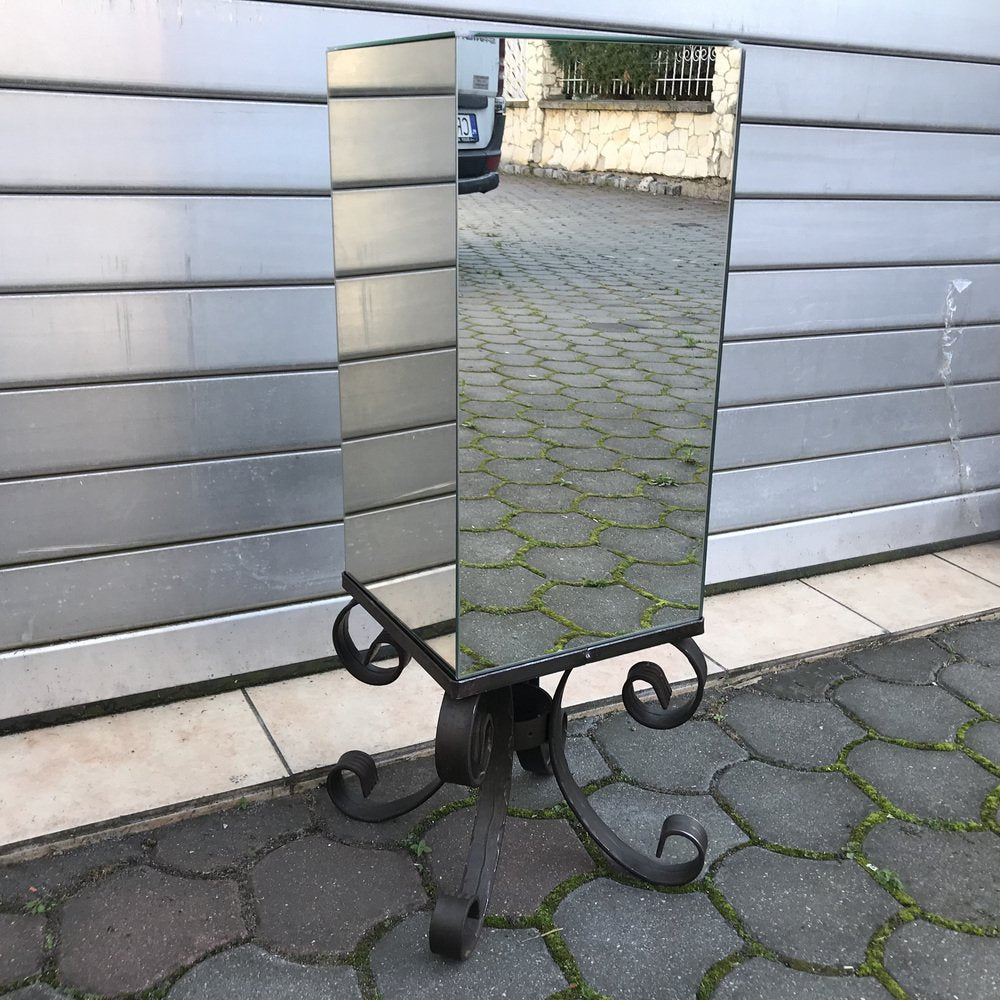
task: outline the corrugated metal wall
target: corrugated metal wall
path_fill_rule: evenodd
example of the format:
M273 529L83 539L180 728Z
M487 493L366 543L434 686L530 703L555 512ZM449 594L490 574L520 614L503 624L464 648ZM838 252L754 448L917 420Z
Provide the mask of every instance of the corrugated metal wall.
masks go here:
M343 555L338 408L323 53L327 45L434 30L434 20L295 3L207 0L111 2L8 0L0 7L0 519L0 718L325 656ZM1000 10L973 0L909 8L854 1L806 8L795 2L650 2L616 4L614 27L743 38L748 46L709 566L710 580L731 580L997 530L1000 521ZM470 16L607 22L612 10L598 1L468 4ZM455 5L423 0L418 9L454 15Z

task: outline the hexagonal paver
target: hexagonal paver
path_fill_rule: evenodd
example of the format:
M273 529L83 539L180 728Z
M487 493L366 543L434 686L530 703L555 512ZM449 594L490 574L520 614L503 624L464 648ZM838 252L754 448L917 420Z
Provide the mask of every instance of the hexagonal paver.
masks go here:
M601 520L627 526L637 526L641 527L658 525L664 510L663 503L642 497L612 498L595 496L584 498L579 505L579 509Z
M838 659L822 659L803 663L762 676L753 689L757 692L791 700L810 701L822 701L831 684L842 679L856 676L855 670L843 661Z
M939 633L938 637L941 642L967 660L981 662L991 662L995 660L1000 644L1000 620L980 621L961 626Z
M921 684L931 683L937 670L951 659L950 654L927 638L915 638L887 644L869 649L847 654L846 658L863 672L883 680L902 683Z
M708 834L708 849L705 865L710 865L722 854L749 839L710 795L685 795L667 794L618 783L614 783L598 790L590 796L590 803L610 828L638 851L654 856L664 818L676 814L688 815L701 822ZM693 848L679 838L668 838L661 859L669 864L686 862L695 856Z
M879 867L897 872L905 889L923 909L955 921L963 921L985 927L1000 927L1000 838L991 832L967 833L934 830L927 827L893 821L888 821L875 827L866 837L863 847L870 861Z
M701 564L659 565L636 563L625 572L624 579L629 583L661 599L681 603L688 603L697 607L701 603L703 568Z
M956 821L979 821L981 802L996 785L996 779L959 751L918 750L875 741L856 746L847 757L847 765L899 808L922 818Z
M842 774L795 771L751 760L737 763L720 776L717 791L753 828L760 837L769 842L800 850L838 852L845 847L854 828L878 806Z
M45 918L39 915L0 913L0 988L15 983L39 972L45 959L44 940Z
M939 682L962 698L976 703L993 715L1000 715L1000 666L989 666L977 663L957 663L945 667L938 676Z
M642 615L653 606L650 600L621 585L604 586L577 586L557 585L548 590L543 597L546 606L588 632L600 632L615 635L639 630Z
M507 820L499 866L490 901L490 913L516 916L532 914L552 890L572 876L592 871L594 867L592 860L565 820L529 820L512 817ZM456 893L465 866L474 811L467 809L450 814L433 826L424 837L432 849L429 858L432 874L441 892Z
M429 915L420 914L409 918L394 928L376 944L371 957L372 972L383 1000L413 1000L417 997L428 1000L482 1000L486 996L516 1000L538 1000L566 988L566 981L536 929L515 930L483 929L476 951L464 962L448 961L433 954L428 947Z
M275 850L256 865L250 875L250 884L259 918L256 938L294 954L345 953L351 950L365 932L380 921L423 905L427 900L411 857L401 852L357 848L334 843L320 836L310 836Z
M600 878L573 891L557 908L554 919L589 986L617 1000L691 1000L704 974L715 962L739 948L743 942L702 893L666 894L633 888Z
M983 721L969 728L964 737L965 745L1000 766L1000 723Z
M49 987L41 983L36 983L4 995L4 1000L66 1000L65 994L61 994Z
M478 499L464 498L459 506L459 529L493 529L498 527L501 520L506 516L512 513L512 508L498 500L489 498Z
M370 847L377 846L390 847L401 846L415 826L434 810L470 795L470 790L464 786L447 783L420 807L393 819L378 823L367 823L347 816L334 806L324 784L315 789L313 801L319 826L328 836L360 846ZM378 782L367 800L373 803L401 798L425 786L437 778L434 756L430 755L377 766ZM347 778L354 785L355 794L361 795L353 778Z
M581 514L569 512L570 513L520 513L511 518L508 526L511 530L529 538L548 543L575 545L586 543L600 526L598 522Z
M591 471L570 469L564 471L559 478L560 482L572 487L582 493L614 497L627 497L637 494L642 484L641 479L621 471Z
M757 754L770 760L802 767L812 767L833 764L845 745L864 735L864 731L853 723L833 705L782 700L747 692L735 695L727 701L724 710L725 721Z
M496 496L509 504L509 509L518 508L533 512L556 512L569 511L573 502L579 499L578 492L568 487L554 484L530 485L505 483L497 489Z
M132 836L124 838L114 838L31 861L0 866L0 902L19 908L32 900L64 894L74 888L87 877L99 871L106 871L130 861L142 860L146 855L142 836Z
M622 561L620 557L596 545L576 548L553 548L541 546L532 549L523 557L526 563L544 573L549 579L567 582L580 582L584 580L608 580L612 572Z
M555 462L542 458L529 458L517 459L497 458L488 462L485 471L505 482L533 484L531 483L546 483L556 481L560 473L564 471L563 467Z
M567 630L563 625L539 612L492 614L480 612L470 612L462 615L459 621L459 642L472 650L482 659L492 664L510 664L533 658L550 649Z
M819 975L791 969L763 958L753 958L742 963L726 975L713 994L713 1000L888 1000L890 995L875 979L850 976Z
M616 552L649 562L680 562L687 559L695 549L696 543L690 538L666 528L632 528L610 527L601 533L601 546Z
M459 557L462 562L477 564L500 564L509 562L527 542L507 531L459 532Z
M883 963L890 974L914 1000L930 1000L940 998L984 998L1000 995L1000 947L996 938L979 937L939 927L917 919L897 929L886 942Z
M833 696L836 702L883 736L919 743L930 744L953 741L959 726L975 717L975 713L945 691L933 686L907 686L864 677L848 680L836 689Z
M249 997L270 998L285 1000L328 1000L332 997L342 1000L362 1000L354 970L348 967L304 966L266 952L253 945L244 945L205 960L183 975L168 993L169 1000L245 1000Z
M166 828L158 832L154 857L157 862L189 873L211 873L237 864L277 840L309 825L310 817L304 797L287 797L279 799L250 804L246 809L236 809L195 818Z
M693 720L673 730L657 731L646 729L622 712L598 727L595 737L623 771L640 784L662 791L707 791L714 774L727 764L746 758L747 753L712 722Z
M172 876L144 867L120 871L79 892L62 906L58 955L60 981L85 992L106 994L139 993L217 949L246 935L247 929L243 921L237 884L230 880L208 881Z
M544 577L520 566L490 569L470 567L459 567L459 590L462 600L470 604L488 607L515 608L529 603L535 590L546 582Z
M749 847L724 860L716 876L716 885L737 911L750 934L783 957L837 967L860 965L864 961L867 944L874 931L899 908L895 901L852 861L816 861L776 854L761 848Z

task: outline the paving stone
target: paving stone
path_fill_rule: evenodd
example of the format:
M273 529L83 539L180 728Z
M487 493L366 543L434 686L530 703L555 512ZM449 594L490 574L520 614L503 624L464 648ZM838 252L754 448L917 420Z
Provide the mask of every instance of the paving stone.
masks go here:
M747 758L747 753L713 722L693 720L675 729L664 731L651 730L641 726L625 713L620 713L600 725L595 738L622 770L640 784L662 791L707 791L714 774L727 764Z
M556 887L569 878L592 871L594 863L565 820L525 819L509 817L505 829L500 862L490 901L490 913L495 915L518 916L532 914ZM432 849L428 857L433 878L440 891L454 894L459 886L466 861L475 811L469 808L452 813L432 826L424 838Z
M725 721L747 744L754 752L769 760L801 767L816 767L835 763L841 749L851 741L865 735L863 731L832 705L782 700L744 691L730 698L724 708Z
M690 815L706 828L709 839L705 865L710 865L720 856L731 848L748 841L747 837L710 795L688 795L666 794L615 782L598 790L590 796L591 804L612 830L642 853L654 856L664 818L676 814ZM694 849L679 838L668 838L661 858L668 863L682 863L694 857Z
M878 867L896 872L906 890L924 910L952 920L970 923L984 927L1000 927L1000 837L991 832L976 833L944 831L897 821L888 821L875 827L866 837L863 847L869 860Z
M702 470L696 465L669 458L656 459L642 458L624 458L621 463L622 468L635 474L644 476L653 482L658 482L662 485L669 486L676 484L689 484L696 480Z
M627 582L642 589L659 598L678 603L685 603L701 606L703 567L697 564L663 565L636 563L625 571L624 578Z
M539 1000L566 988L566 981L536 929L506 930L484 928L475 951L463 962L447 961L430 952L427 941L430 918L424 913L409 918L394 928L377 943L371 957L372 971L383 1000L482 1000L487 997L509 1000Z
M642 484L642 480L630 474L618 471L592 471L571 469L563 472L559 480L582 493L615 497L625 497L637 494Z
M670 459L675 445L659 437L644 438L626 437L607 437L604 443L605 447L630 458L640 458L646 460L659 460Z
M501 481L485 473L477 472L459 473L458 482L459 495L464 499L468 498L485 497L495 488L500 485Z
M393 819L378 823L369 823L353 819L340 812L331 801L324 784L313 791L316 815L320 827L328 836L359 846L400 846L419 822L436 809L469 796L468 787L448 783L418 808ZM390 801L407 795L426 785L437 777L433 755L377 766L379 781L369 797L368 802ZM347 780L353 784L359 797L360 793L353 778Z
M237 882L228 879L208 881L168 875L144 866L118 872L80 891L63 905L60 916L60 941L57 953L60 981L84 992L106 994L137 993L152 986L211 952L248 934L242 916Z
M521 809L540 810L562 803L563 796L554 777L534 774L523 769L515 762L510 802L511 807ZM578 785L582 786L610 775L610 768L590 739L580 737L567 739L565 750L568 765ZM569 730L573 732L573 722Z
M858 966L865 960L867 943L877 928L899 909L895 901L852 861L815 861L778 854L752 846L724 859L716 876L716 886L737 911L750 934L781 957L835 967Z
M64 894L78 885L90 874L100 871L106 871L131 861L143 860L148 853L143 844L145 836L131 836L124 838L116 838L34 860L0 867L0 902L19 907L34 899L44 899Z
M66 995L59 993L47 986L41 983L36 983L4 995L4 1000L66 1000Z
M691 1000L705 972L717 961L741 947L741 939L702 893L667 894L633 888L600 878L575 890L559 905L554 918L587 983L598 991L619 1000Z
M915 684L931 684L937 670L952 658L948 652L926 638L915 638L887 644L868 649L846 654L846 659L863 672L887 681Z
M693 600L689 602L692 606L686 609L682 608L668 607L662 608L654 614L651 627L656 628L693 621L700 616L699 603ZM680 600L680 595L668 599Z
M154 858L158 863L189 873L210 873L236 865L280 838L294 833L310 825L311 821L305 797L295 796L250 804L246 809L235 809L195 818L158 830Z
M639 630L641 617L652 605L650 600L619 584L593 587L556 585L546 592L543 598L547 607L573 622L586 631L618 634Z
M967 660L985 663L996 663L1000 649L1000 618L990 621L980 621L957 627L937 634L938 640Z
M867 977L821 975L791 969L758 956L740 964L723 979L712 995L713 1000L889 1000L891 995L875 980Z
M643 495L661 502L666 507L691 508L700 513L704 512L707 496L705 484L695 482L660 485L649 483L644 484L642 489Z
M763 675L752 690L761 693L791 700L823 701L827 690L831 684L844 678L857 676L855 670L843 661L831 658L806 662L787 668Z
M568 582L581 582L585 580L606 580L610 578L613 570L622 562L622 558L596 545L582 547L568 548L538 546L524 555L524 562L542 572L550 579Z
M45 958L44 939L45 919L42 915L0 913L0 988L27 978L41 971Z
M311 836L279 848L260 861L250 872L250 886L259 919L256 938L291 954L347 953L370 927L391 916L401 915L422 905L427 901L411 856L401 852L365 849L333 843L321 836Z
M959 726L975 717L975 713L945 691L933 686L909 686L886 682L866 677L847 680L834 691L833 697L836 702L883 736L926 744L954 741Z
M963 699L974 702L995 716L1000 716L1000 666L989 666L977 663L958 663L945 667L939 674L938 681Z
M571 506L580 496L577 492L567 487L556 485L505 484L496 491L496 496L510 504L532 512L552 511L557 512L570 510ZM461 494L463 501L465 495Z
M510 561L520 549L526 545L526 541L507 531L497 531L471 532L459 532L459 557L463 562L489 564L505 563Z
M706 525L706 512L703 507L707 499L707 491L704 487L701 503L701 509L691 510L679 510L667 515L665 522L667 526L677 531L682 532L696 539L701 539L707 534Z
M964 739L965 745L1000 766L1000 724L984 721L972 726L966 733Z
M573 447L585 447L598 445L602 437L598 432L586 427L553 427L536 429L535 437L554 445Z
M486 437L480 439L477 443L477 447L494 455L510 458L532 458L542 456L547 446L545 442L538 440L533 437L511 438Z
M664 506L659 502L641 497L621 498L586 497L579 503L579 510L605 521L628 526L654 527L658 525L664 512Z
M168 993L169 1000L246 1000L253 998L280 1000L328 1000L332 997L342 1000L362 999L354 969L347 967L303 966L266 952L253 945L244 945L207 959L183 975Z
M846 764L900 809L923 818L956 821L979 821L981 802L996 784L996 779L960 751L918 750L875 741L856 746L848 756Z
M506 568L488 569L468 567L459 567L461 599L471 604L487 607L514 608L529 604L534 591L545 583L545 578L520 566Z
M544 542L569 545L586 543L600 526L598 522L580 513L518 513L509 521L509 529L525 536Z
M644 438L652 434L657 425L650 422L634 418L603 417L590 420L590 426L604 434L622 437L633 437Z
M838 852L845 848L855 827L878 806L842 774L795 771L752 760L735 764L719 778L718 792L753 828L763 840L800 850Z
M498 418L486 416L474 415L468 419L478 431L484 434L516 437L529 434L536 429L536 425L526 420L517 418Z
M462 615L460 625L461 643L490 664L506 665L533 658L551 649L557 641L566 631L564 626L540 612L493 614L478 612L470 612Z
M547 458L559 463L569 470L592 471L604 471L613 470L618 467L621 456L602 447L580 448L573 448L558 446L552 446L547 453Z
M462 502L459 506L459 529L477 528L482 529L496 528L501 520L506 516L512 513L512 508L498 500L489 498L477 499L463 497Z
M670 563L677 563L688 559L695 550L696 544L692 539L666 528L649 529L610 527L600 534L602 546L618 553L647 561Z
M997 939L971 935L933 925L920 919L902 926L892 934L885 945L884 962L886 969L913 1000L968 1000L1000 996L1000 946Z
M528 458L518 459L498 458L488 462L484 471L506 482L533 484L553 482L564 470L562 466L545 458Z

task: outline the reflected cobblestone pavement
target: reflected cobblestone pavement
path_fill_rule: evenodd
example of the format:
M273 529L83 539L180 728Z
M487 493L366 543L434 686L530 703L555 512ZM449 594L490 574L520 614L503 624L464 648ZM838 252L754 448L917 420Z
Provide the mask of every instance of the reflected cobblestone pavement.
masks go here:
M642 194L510 176L487 198L459 198L460 323L459 538L462 668L469 669L514 662L609 637L695 619L700 600L711 422L715 396L728 212L724 204L687 198L655 198Z
M517 772L498 885L484 937L468 963L452 964L428 953L426 933L436 887L457 882L473 802L464 789L448 785L419 812L379 828L343 819L318 788L0 869L0 993L7 1000L132 996L176 1000L485 998L799 1000L958 997L976 1000L1000 993L1000 620L976 622L755 678L747 674L711 687L697 719L673 732L645 731L622 712L571 721L567 755L597 808L640 847L651 848L665 811L687 811L707 825L711 845L707 868L692 886L656 890L618 872L601 857L567 811L552 780ZM387 765L376 796L423 782L433 764L426 758Z

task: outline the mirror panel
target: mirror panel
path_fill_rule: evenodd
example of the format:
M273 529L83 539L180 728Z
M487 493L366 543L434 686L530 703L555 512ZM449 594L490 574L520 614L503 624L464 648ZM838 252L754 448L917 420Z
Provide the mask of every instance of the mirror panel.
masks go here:
M581 40L481 36L405 43L350 50L353 66L341 101L334 89L339 76L331 53L331 135L345 153L332 152L348 567L408 625L423 631L458 677L530 662L540 667L573 649L590 648L593 660L617 652L627 638L650 632L650 641L700 631L709 476L725 280L741 54L736 48L635 39ZM427 93L443 79L419 49L429 43L452 67L448 150L458 183L443 184L440 150L421 150L412 165L379 169L380 158L338 133L333 122L366 121L354 79L367 78L372 96L403 106L388 94ZM356 69L361 52L383 61L395 49L418 65L411 84L393 59L396 92L376 82L377 71ZM388 581L409 571L418 574L415 592ZM448 541L448 517L457 517L458 531ZM458 305L455 311L456 199ZM442 93L420 107L437 110Z

